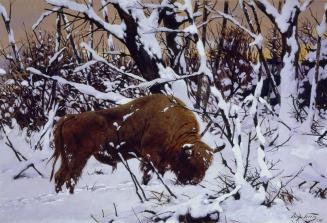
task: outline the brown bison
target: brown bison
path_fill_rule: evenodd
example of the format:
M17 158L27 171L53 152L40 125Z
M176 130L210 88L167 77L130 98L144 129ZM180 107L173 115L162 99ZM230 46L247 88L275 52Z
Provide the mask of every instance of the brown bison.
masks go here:
M61 165L55 176L56 192L60 191L64 182L72 194L80 175L89 158L93 155L98 161L115 167L122 158L127 160L136 156L142 160L141 167L143 174L143 183L147 183L151 177L150 173L154 166L161 175L170 170L175 173L179 182L183 184L197 184L202 180L212 160L212 149L200 140L199 125L193 113L185 108L184 104L175 97L156 94L134 100L126 104L105 110L86 112L75 115L68 115L60 119L55 128L54 133L55 150L53 155L54 161L51 176L52 180L56 161L61 157Z

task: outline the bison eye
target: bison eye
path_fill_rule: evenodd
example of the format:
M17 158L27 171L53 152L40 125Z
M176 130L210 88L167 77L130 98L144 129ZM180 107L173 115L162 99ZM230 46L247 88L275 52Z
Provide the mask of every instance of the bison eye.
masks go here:
M190 156L192 155L193 151L193 144L184 144L182 147L182 151L185 155Z

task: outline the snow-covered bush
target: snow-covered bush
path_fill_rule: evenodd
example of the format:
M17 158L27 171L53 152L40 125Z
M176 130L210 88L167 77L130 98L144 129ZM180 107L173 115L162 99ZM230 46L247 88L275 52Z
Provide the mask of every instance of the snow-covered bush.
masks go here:
M80 66L69 42L66 42L59 54L55 52L55 34L40 34L36 36L28 36L24 45L21 50L21 56L23 67L32 67L38 70L47 76L33 75L29 75L27 71L20 71L15 60L7 60L8 78L1 87L0 99L2 103L0 115L2 124L10 124L10 120L15 119L21 128L27 128L31 131L38 131L47 121L46 113L53 108L53 104L60 104L56 115L61 116L71 113L79 113L84 111L101 109L111 107L112 103L99 99L85 95L72 86L59 83L54 80L48 78L56 76L75 83L87 84L99 91L111 91L118 92L125 88L132 83L136 83L125 78L114 71L107 65L98 61L94 61L87 66ZM113 59L113 63L121 67L127 72L137 72L133 63L122 57L117 56ZM87 55L79 48L79 56L82 64L86 62ZM138 95L141 91L127 90L122 93L127 96Z

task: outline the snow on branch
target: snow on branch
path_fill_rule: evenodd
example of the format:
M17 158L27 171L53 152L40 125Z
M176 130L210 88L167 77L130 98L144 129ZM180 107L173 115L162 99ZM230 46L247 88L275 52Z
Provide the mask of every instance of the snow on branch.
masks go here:
M268 1L266 0L254 0L254 2L258 5L260 5L260 8L265 10L264 11L269 15L269 16L273 18L277 18L281 16L277 9Z
M37 133L36 140L36 141L32 143L31 148L35 150L40 146L43 148L41 149L50 149L50 145L52 132L52 128L55 122L54 122L57 110L58 110L59 105L57 104L55 105L54 105L52 109L48 112L47 116L48 120L44 126L43 126L41 131Z
M233 145L232 149L236 162L236 171L234 177L235 182L236 186L240 186L240 187L246 183L246 182L244 178L244 172L245 170L242 157L242 142L241 133L242 135L241 128L241 124L239 116L237 114L239 113L240 107L234 105L231 112L235 117L236 115L235 122L235 131L233 139Z
M302 12L306 10L311 4L313 1L314 0L305 0L300 8L300 9Z
M152 86L161 84L168 83L180 80L182 80L199 75L201 74L197 72L198 73L189 74L191 75L176 76L173 78L170 77L166 78L157 78L153 80L142 83L138 85L135 85L129 86L122 90L123 91L130 89L141 88L143 89L152 87Z
M95 60L91 60L79 66L74 69L73 73L77 73L87 69L88 68L95 64L99 62L100 61Z
M139 1L135 0L120 0L118 1L112 1L131 16L135 19L132 21L137 23L137 32L138 38L136 40L140 42L138 47L143 47L145 51L149 54L149 56L156 60L161 60L162 56L161 47L154 33L150 33L153 28L158 28L159 24L159 14L156 10L152 12L150 16L146 16L143 10L143 8Z
M48 3L55 6L69 9L76 12L83 13L89 20L93 22L99 27L100 27L109 32L113 35L118 39L122 41L124 41L124 36L125 32L124 32L126 27L124 22L118 25L116 24L110 24L106 22L100 17L96 14L92 7L88 7L85 5L81 4L68 0L47 0Z
M8 42L10 43L15 59L17 63L18 61L20 68L20 70L23 70L24 68L24 66L22 62L16 45L16 41L15 40L13 31L10 25L10 20L11 22L10 14L8 17L8 14L5 8L1 3L0 6L0 14L2 17L5 24L5 26L8 36Z
M317 28L317 33L319 37L322 37L327 30L327 2L324 7L325 11L323 15L323 18L321 22L317 27L316 30Z
M86 49L92 56L94 60L93 61L101 62L109 66L110 68L119 73L127 76L142 82L143 82L147 81L145 79L141 77L131 73L125 72L117 67L110 63L102 57L97 54L89 45L83 42L80 45L81 47ZM92 65L94 63L90 61L86 64L82 65L84 67L81 69L85 69L88 66ZM79 70L82 68L76 68L75 71L76 73L76 69Z
M58 7L56 7L54 8L49 11L42 13L41 15L37 20L32 26L32 30L34 31L41 23L45 18L52 14L56 12L61 8Z
M49 63L48 67L49 67L55 62L58 60L59 60L60 55L63 53L66 48L67 47L65 47L61 49L57 52L49 59Z
M0 13L3 18L5 22L10 22L10 19L5 8L1 3L0 5Z
M305 11L309 6L311 4L312 0L301 1L297 0L286 0L282 8L280 14L278 11L268 0L254 0L254 2L259 8L262 11L267 15L272 22L274 22L281 33L285 33L290 27L294 25L293 23L294 19L296 19L298 14L301 12ZM300 3L303 2L302 4Z
M4 69L0 68L0 77L2 75L6 75L6 71Z
M196 47L198 54L200 65L198 70L195 74L203 74L205 75L210 79L208 80L213 81L213 75L207 64L207 59L204 45L201 38L199 38L199 32L197 27L195 23L195 20L193 11L192 0L184 0L184 4L176 3L177 6L180 11L184 11L187 15L190 22L190 25L184 28L184 32L192 34L195 38L196 43Z
M158 220L165 219L165 222L176 223L180 222L178 217L189 215L195 219L200 219L208 216L212 219L218 220L219 214L223 212L223 208L221 206L222 202L236 194L241 188L240 186L236 186L233 190L228 193L222 195L218 197L214 196L210 196L207 193L201 194L191 199L184 202L182 201L175 200L176 205L165 208L164 207L158 215L160 219L153 219Z
M97 90L93 87L88 85L83 84L69 81L61 77L57 76L53 76L51 77L44 74L40 71L32 67L28 67L27 69L30 73L34 74L50 79L58 81L58 83L65 85L69 85L75 88L82 93L88 95L92 96L98 99L105 100L107 100L113 103L118 104L123 104L131 100L131 99L125 97L120 94L112 92L108 92L104 93Z
M248 29L240 24L240 22L236 20L233 16L230 15L225 13L218 10L215 11L215 12L222 17L226 18L228 20L244 31L250 35L253 39L257 39L258 38L256 34L252 32Z
M230 15L225 13L218 10L215 10L214 12L218 14L219 15L214 18L220 18L222 17L230 21L231 22L239 28L246 32L250 37L254 39L254 40L251 44L250 42L250 46L255 45L259 47L257 48L262 48L263 36L260 34L256 34L252 32L248 29L242 25L241 25L239 21L237 21L234 17ZM212 11L214 10L208 8L208 10Z

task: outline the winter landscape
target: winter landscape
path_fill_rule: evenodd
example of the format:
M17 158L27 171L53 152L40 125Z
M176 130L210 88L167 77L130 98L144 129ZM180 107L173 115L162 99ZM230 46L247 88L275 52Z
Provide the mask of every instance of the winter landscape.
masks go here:
M48 222L97 222L135 223L139 222L196 223L309 223L327 222L327 2L316 0L198 0L39 0L9 1L0 1L0 153L0 222ZM20 28L13 26L13 16L21 16L14 10L30 6L38 1L45 5L31 25L24 24L24 36L15 36Z

